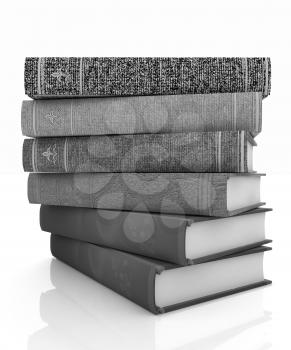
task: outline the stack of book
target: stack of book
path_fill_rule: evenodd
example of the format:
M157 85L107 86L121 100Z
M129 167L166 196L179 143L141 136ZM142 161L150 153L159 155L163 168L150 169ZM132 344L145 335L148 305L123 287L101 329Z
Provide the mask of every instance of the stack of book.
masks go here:
M25 91L33 100L22 102L22 130L24 135L32 138L23 140L23 169L30 173L28 180L28 197L30 202L40 204L40 223L42 230L51 232L51 252L57 258L154 313L161 313L268 284L263 272L263 253L271 248L264 246L271 241L265 237L265 213L270 209L260 208L260 175L253 170L253 148L257 145L253 138L261 131L262 117L262 100L270 94L271 67L269 58L50 58L27 58L25 64Z

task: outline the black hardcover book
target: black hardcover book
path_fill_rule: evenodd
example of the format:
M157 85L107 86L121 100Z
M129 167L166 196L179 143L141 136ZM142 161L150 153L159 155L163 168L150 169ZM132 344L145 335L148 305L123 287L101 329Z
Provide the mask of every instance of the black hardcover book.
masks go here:
M150 213L118 211L76 207L54 206L42 205L40 211L40 224L42 230L70 238L153 258L171 262L180 265L186 265L206 261L272 242L265 237L265 213L271 209L260 208L252 210L240 215L226 218L214 217L173 215Z
M263 253L272 248L266 247L258 247L220 259L211 260L207 262L184 267L158 260L143 257L108 248L104 248L96 245L51 234L51 253L57 258L125 297L155 314L163 313L214 299L268 284L272 282L264 279L263 266Z

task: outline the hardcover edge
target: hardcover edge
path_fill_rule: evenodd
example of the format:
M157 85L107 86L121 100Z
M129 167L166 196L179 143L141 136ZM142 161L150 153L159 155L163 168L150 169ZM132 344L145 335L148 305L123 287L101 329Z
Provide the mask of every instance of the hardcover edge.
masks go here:
M119 291L103 282L98 280L90 270L86 266L84 270L78 262L74 261L76 257L73 257L73 262L64 257L62 251L59 255L58 249L63 249L62 244L66 245L68 243L72 244L71 248L79 250L79 243L83 246L93 246L92 244L66 238L62 238L51 234L50 241L50 247L51 253L54 257L72 267L76 270L84 274L113 291L155 314L163 313L184 307L192 305L205 301L224 296L250 288L249 286L240 287L235 289L217 293L193 300L188 301L162 308L157 307L155 303L155 282L156 280L155 275L169 268L177 268L182 267L177 265L159 261L154 261L131 254L122 252L120 254L131 257L133 260L137 259L137 261L141 260L143 264L147 265L148 274L146 272L147 280L147 288L146 299L144 303L137 302L134 297L130 298ZM225 257L226 259L234 257L268 251L273 248L262 246L255 248L243 252ZM98 247L102 249L111 250L110 248L106 248ZM261 282L259 282L260 286Z
M234 216L242 213L247 212L253 209L255 209L262 206L266 204L266 202L257 202L259 203L255 204L240 208L235 210L230 210L232 211L227 210L227 217L230 216Z
M71 228L66 225L62 228L58 228L58 222L64 216L65 221L69 220L70 215L78 217L81 222L84 217L88 218L87 214L95 217L95 213L102 212L102 210L87 208L80 208L81 216L75 208L67 207L60 207L45 205L41 205L39 212L39 221L41 230L45 232L49 232L69 238L74 239L78 239L81 241L106 247L150 258L154 258L183 266L195 264L223 256L229 255L244 250L250 249L261 245L270 243L272 241L267 239L228 249L194 259L186 259L186 253L185 240L187 227L199 222L206 222L212 219L223 219L220 217L200 217L202 220L198 217L196 222L194 218L191 220L182 216L174 216L159 214L152 214L136 212L127 212L131 215L143 216L148 215L152 215L157 226L155 230L158 234L164 228L159 226L162 224L163 218L172 218L178 223L175 232L175 248L171 249L173 254L168 254L164 256L159 253L155 254L151 254L147 249L134 249L134 247L129 247L111 244L108 242L105 243L98 235L99 229L96 228L96 232L97 238L82 235L82 231L90 230L89 226L85 226L79 227L77 231L72 235ZM125 212L120 211L121 215L118 216L117 224L122 225L125 219ZM269 209L259 209L249 212L249 215L260 213L265 213ZM113 232L118 233L115 227L114 231L109 221L103 228ZM248 214L243 212L241 215ZM58 213L60 215L54 215Z
M229 290L216 293L206 296L179 303L164 307L159 307L155 305L155 310L156 308L158 314L160 314L176 310L205 302L222 297L227 296L258 287L273 283L269 280L265 279L263 281L248 285L231 289ZM238 253L215 259L211 261L227 259L239 256L241 256L269 251L273 249L270 247L264 246L260 246L251 249L239 252ZM153 287L155 289L155 283Z
M192 215L184 215L186 216L180 219L183 220L187 221L187 226L189 226L198 222L206 221L210 220L214 220L223 219L223 217L219 216L210 216ZM264 213L269 212L274 210L272 208L258 207L256 208L254 208L248 211L245 211L233 216L233 217L238 216L255 214L260 213ZM177 216L180 214L172 214L160 213L162 214L156 213L152 213L150 214L161 215L173 215ZM200 218L200 220L196 221L195 222L195 217Z
M221 292L209 295L210 296L203 297L180 303L165 307L161 308L157 308L158 313L161 314L187 307L196 305L204 302L208 302L216 299L232 295L250 290L256 288L269 285L272 284L272 280L264 279L263 281L251 284L241 287L236 288Z
M222 258L226 258L229 255L233 255L244 252L244 251L255 248L260 247L266 244L272 243L272 239L266 239L261 241L260 241L246 245L235 248L230 249L225 251L209 255L194 259L186 259L188 264L188 265L185 266L191 265L195 265L207 262L214 260L218 260Z

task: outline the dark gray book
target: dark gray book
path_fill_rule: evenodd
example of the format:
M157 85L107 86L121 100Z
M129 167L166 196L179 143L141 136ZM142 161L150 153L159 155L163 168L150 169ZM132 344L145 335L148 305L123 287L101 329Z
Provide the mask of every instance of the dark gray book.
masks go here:
M28 179L28 198L31 203L105 209L124 210L143 212L150 212L213 216L231 216L258 207L263 204L260 198L260 174L198 173L90 173L68 174L39 174L31 173Z
M42 205L40 211L40 225L42 230L70 238L153 258L171 262L180 265L186 265L201 262L235 253L271 242L265 235L265 212L271 209L256 209L237 216L225 218L173 215L104 210L58 206L48 206Z
M120 97L65 99L54 99L22 101L21 119L22 131L25 136L38 137L103 135L118 134L163 133L173 133L195 131L229 131L244 130L256 135L261 131L262 117L262 92L248 92L246 93L202 94Z
M110 173L115 172L159 172L249 172L253 170L252 161L252 155L253 147L256 143L248 132L242 131L231 132L227 131L221 132L199 132L168 134L146 134L103 136L69 137L25 139L23 147L23 167L26 172L55 172L59 173L98 172Z
M272 320L272 313L263 309L262 296L264 290L260 289L227 298L220 298L215 302L185 309L181 312L169 314L165 317L149 317L146 310L142 310L123 298L118 296L79 272L57 260L53 259L51 265L55 269L51 269L51 274L55 271L51 282L58 287L40 294L39 311L42 321L48 325L46 335L38 331L30 338L35 340L35 347L28 347L27 350L75 350L74 343L82 344L82 349L91 350L96 350L96 344L102 344L104 349L133 350L163 350L167 349L192 350L206 350L223 349L223 345L229 346L230 341L233 349L239 349L241 342L240 333L246 339L261 325ZM49 339L53 338L52 329L72 340L68 347L56 337L57 341L56 345ZM252 343L262 344L266 341L265 334L262 333L261 343L256 338ZM231 320L231 325L227 322L221 322L221 314L225 320ZM179 336L176 331L169 333L169 329L179 329ZM123 322L125 315L127 322Z
M270 59L261 57L253 58L231 57L233 58L219 57L194 58L186 57L182 58L170 57L50 57L27 57L25 63L25 93L33 98L79 97L136 95L157 95L240 92L262 92L264 98L269 95L271 86L271 66Z
M261 288L227 298L220 298L213 302L206 303L185 309L181 312L169 314L164 318L156 317L149 317L146 310L140 308L129 301L104 287L88 277L56 259L52 259L50 265L50 281L55 289L43 293L40 297L39 308L42 321L46 323L54 330L58 330L62 335L66 334L69 340L74 335L79 338L74 341L83 345L82 349L91 350L96 350L96 343L102 343L106 349L139 350L163 350L168 349L167 343L171 349L188 350L192 349L205 350L220 348L224 342L229 346L229 341L232 337L236 340L231 343L233 349L240 348L241 338L237 336L240 330L246 339L246 328L251 337L257 326L271 320L271 312L265 309L262 301L265 291ZM45 350L41 344L50 344L47 338L34 345L34 350ZM65 345L57 348L53 344L46 349L62 350L66 349ZM221 314L225 320L231 320L231 329L229 322L221 322ZM169 329L175 330L179 328L179 332L173 332L169 333ZM265 342L265 334L261 334L264 339L260 344ZM111 344L114 338L116 344ZM67 348L74 350L73 346ZM124 321L125 314L127 322Z
M270 281L264 279L263 266L263 253L272 248L264 247L254 248L244 252L228 256L222 259L216 259L204 263L181 267L174 264L164 262L160 260L151 259L75 240L52 234L51 239L51 253L57 258L109 288L155 314L167 312L214 299L271 283Z

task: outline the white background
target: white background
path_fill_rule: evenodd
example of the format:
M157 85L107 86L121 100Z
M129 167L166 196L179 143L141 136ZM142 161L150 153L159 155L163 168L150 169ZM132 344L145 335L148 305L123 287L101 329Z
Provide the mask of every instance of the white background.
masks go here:
M0 157L1 177L0 212L1 217L0 254L1 287L0 292L0 349L6 349L154 349L286 349L290 347L291 288L290 275L291 262L290 201L291 171L290 157L291 145L291 2L281 0L201 1L128 1L84 1L14 1L1 1L0 114ZM24 96L23 73L25 56L270 56L272 61L272 93L263 103L263 133L257 137L258 146L255 156L255 169L268 173L263 182L262 197L274 211L268 215L267 235L274 240L272 252L267 254L264 274L275 283L270 287L156 317L62 264L51 259L49 248L49 235L40 231L38 220L39 206L27 204L26 191L27 174L22 172L21 151L23 139L20 128L20 106Z

